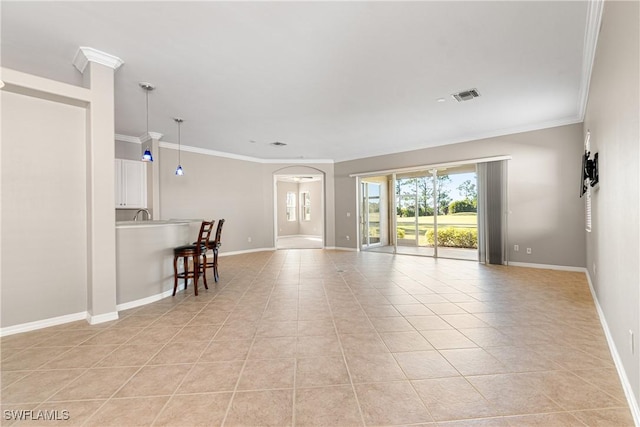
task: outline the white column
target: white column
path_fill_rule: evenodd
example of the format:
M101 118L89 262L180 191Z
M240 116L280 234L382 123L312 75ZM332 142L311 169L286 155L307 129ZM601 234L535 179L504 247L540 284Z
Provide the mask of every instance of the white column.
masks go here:
M160 155L159 146L160 139L163 137L163 134L155 132L149 132L145 137L150 139L150 144L154 160L155 161L147 163L147 187L148 207L152 209L153 219L157 220L161 219L160 204L160 194L159 173L160 165L162 160Z
M84 85L91 90L91 101L87 113L87 274L87 303L88 321L93 324L109 321L119 318L116 307L116 254L114 168L115 148L114 103L114 72L123 62L118 58L90 48L81 47L73 63L84 76Z

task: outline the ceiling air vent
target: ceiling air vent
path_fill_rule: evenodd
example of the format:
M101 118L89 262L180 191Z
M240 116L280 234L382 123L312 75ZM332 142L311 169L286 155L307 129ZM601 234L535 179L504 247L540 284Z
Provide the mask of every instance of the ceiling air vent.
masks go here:
M458 101L459 102L467 101L476 98L480 96L479 92L475 89L470 89L468 90L467 90L452 94L452 97Z

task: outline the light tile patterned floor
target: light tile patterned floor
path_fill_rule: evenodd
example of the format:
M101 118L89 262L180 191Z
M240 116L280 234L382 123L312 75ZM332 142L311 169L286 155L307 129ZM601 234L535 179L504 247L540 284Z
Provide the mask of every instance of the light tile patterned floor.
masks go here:
M336 426L345 425L538 426L629 426L634 425L583 274L511 267L483 266L474 262L324 250L288 250L223 257L220 261L221 282L194 298L191 288L177 296L121 313L119 321L93 326L79 322L2 338L2 425L126 426L130 425L181 426L249 425L270 426ZM13 422L4 410L34 410L33 415L45 414L71 417L64 421Z

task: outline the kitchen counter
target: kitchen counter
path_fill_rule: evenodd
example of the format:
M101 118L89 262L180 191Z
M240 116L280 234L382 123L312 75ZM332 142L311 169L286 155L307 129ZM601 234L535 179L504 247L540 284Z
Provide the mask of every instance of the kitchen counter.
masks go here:
M192 219L171 219L167 220L141 220L135 221L131 220L125 221L116 221L116 228L148 227L168 226L178 224L190 223L195 222L201 222L201 220Z
M139 221L120 221L116 223L116 298L118 310L130 308L156 301L172 293L173 287L173 248L182 245L191 243L196 240L201 220L173 219L171 220Z

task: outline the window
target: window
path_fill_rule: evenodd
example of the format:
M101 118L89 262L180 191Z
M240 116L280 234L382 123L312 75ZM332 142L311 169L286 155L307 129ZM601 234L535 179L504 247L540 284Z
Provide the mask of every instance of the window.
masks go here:
M308 192L301 192L300 194L301 214L301 219L304 221L310 221L311 219L311 206L310 193Z
M296 221L296 193L294 192L287 192L286 204L286 213L287 221Z

